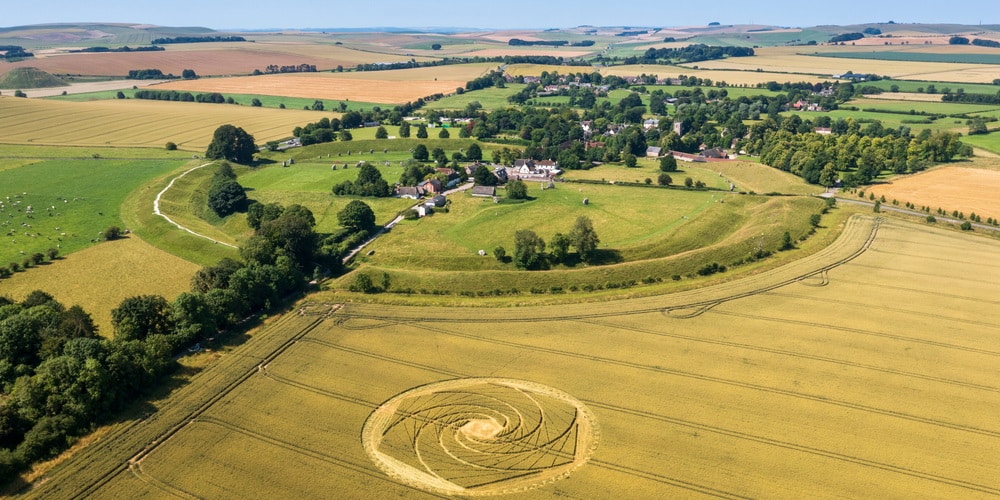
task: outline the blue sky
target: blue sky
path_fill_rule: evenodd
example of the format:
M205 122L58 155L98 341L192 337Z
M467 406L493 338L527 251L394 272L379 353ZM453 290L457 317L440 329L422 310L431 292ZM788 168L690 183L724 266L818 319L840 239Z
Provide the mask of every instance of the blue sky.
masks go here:
M521 28L569 27L586 24L600 26L669 26L702 25L715 21L725 24L765 24L800 27L828 24L854 24L866 22L1000 24L1000 14L995 0L963 0L957 9L946 8L939 2L887 0L856 0L776 2L753 2L745 0L681 1L659 0L578 0L574 1L504 0L490 2L451 0L301 0L263 3L232 0L172 0L168 1L104 0L52 0L29 6L26 2L16 8L5 9L0 17L0 27L59 22L113 22L144 23L168 26L203 26L217 29L316 28L352 27L425 27L436 26L494 28Z

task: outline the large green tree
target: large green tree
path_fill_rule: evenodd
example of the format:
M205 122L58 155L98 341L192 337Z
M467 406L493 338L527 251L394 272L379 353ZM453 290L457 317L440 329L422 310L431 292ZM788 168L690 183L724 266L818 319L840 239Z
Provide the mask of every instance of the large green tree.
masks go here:
M340 225L351 230L361 230L370 231L375 228L375 215L370 206L359 200L353 200L346 205L337 215Z
M241 128L226 123L215 130L212 140L205 154L207 159L224 159L242 164L250 164L253 160L253 156L257 150L253 136Z
M518 230L515 234L515 242L514 262L517 267L521 269L533 270L545 268L546 258L544 253L545 245L544 240L531 230Z
M149 335L158 334L169 334L173 325L170 316L170 307L166 299L158 295L143 295L125 298L111 313L112 324L115 329L115 340L145 340Z
M595 254L600 241L593 227L592 222L587 216L579 216L576 220L572 229L568 235L583 262L591 262Z
M507 197L511 199L518 199L520 200L527 199L528 195L527 187L526 183L518 179L507 182L505 189L506 191Z

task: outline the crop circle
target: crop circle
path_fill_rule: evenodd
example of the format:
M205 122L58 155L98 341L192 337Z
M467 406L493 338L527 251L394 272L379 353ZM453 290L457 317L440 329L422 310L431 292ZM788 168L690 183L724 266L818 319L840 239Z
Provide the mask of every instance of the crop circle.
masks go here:
M424 385L402 393L384 403L369 416L362 431L362 442L369 457L388 475L408 485L440 494L472 496L492 495L519 492L564 478L588 460L597 444L596 424L590 410L572 396L548 386L520 380L496 378L463 378Z

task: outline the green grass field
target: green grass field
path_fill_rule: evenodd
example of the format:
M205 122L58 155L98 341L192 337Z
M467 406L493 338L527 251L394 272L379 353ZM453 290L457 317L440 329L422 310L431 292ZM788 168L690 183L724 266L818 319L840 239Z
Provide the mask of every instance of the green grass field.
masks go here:
M526 86L522 84L507 84L505 88L498 88L494 87L473 91L467 91L462 94L454 94L436 101L433 101L425 105L422 109L427 110L460 110L465 109L468 104L474 102L478 102L486 110L502 109L512 105L507 100L508 97L515 94Z
M901 51L878 51L874 50L870 52L822 52L814 54L823 57L828 57L850 59L882 60L889 61L924 62L975 64L1000 64L1000 54L936 53Z
M249 198L264 203L278 202L283 205L300 204L310 209L315 215L317 224L316 230L320 232L335 232L339 227L336 214L355 197L333 196L332 187L346 180L355 180L358 170L355 168L331 170L328 163L319 164L315 163L299 162L288 167L272 166L251 171L239 177L239 183L253 190L248 193ZM385 224L395 217L399 212L415 204L414 200L394 198L361 198L375 211L377 224ZM378 166L384 178L391 184L398 180L404 169L398 166Z
M988 134L980 135L968 135L962 138L963 142L973 145L973 146L987 150L1000 155L1000 132L995 131Z
M959 83L924 81L890 80L881 80L873 82L865 82L864 86L873 86L888 92L894 85L898 87L900 92L918 92L918 89L927 89L929 85L934 85L937 91L940 92L947 88L955 92L959 89L971 94L995 94L1000 90L1000 86L987 84Z
M129 193L151 178L177 168L185 160L169 159L66 159L43 159L0 170L0 203L0 230L4 237L0 246L0 263L20 262L27 256L53 248L65 255L92 245L100 238L99 233L109 226L124 226L121 213L121 204Z

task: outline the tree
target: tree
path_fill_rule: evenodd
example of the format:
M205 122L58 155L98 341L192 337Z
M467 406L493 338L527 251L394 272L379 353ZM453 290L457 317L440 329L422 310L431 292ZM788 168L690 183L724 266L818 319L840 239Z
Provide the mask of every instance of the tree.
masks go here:
M495 174L494 175L486 165L479 165L473 173L474 184L482 186L495 186L498 184L499 180Z
M668 153L667 155L661 158L659 163L659 167L662 172L677 172L677 164L676 160L673 155Z
M672 179L670 175L664 172L665 173L660 173L658 177L657 182L660 186L668 186L672 184Z
M569 253L569 248L572 243L570 237L561 233L556 233L549 242L549 257L552 262L557 264L565 262Z
M254 107L261 107L262 105L262 101L258 98L253 98L251 102L251 106Z
M522 200L527 199L528 196L527 191L527 185L522 180L516 179L508 182L506 185L506 193L508 198Z
M417 132L416 137L420 139L424 139L428 138L427 127L425 124L419 124L417 130Z
M442 47L443 46L439 43L435 43L431 45L432 50L440 50Z
M595 255L598 245L600 241L593 227L591 220L585 216L579 216L576 220L568 236L580 257L583 262L591 262Z
M346 129L342 129L339 133L338 136L338 140L346 142L346 141L350 141L354 138L353 137L350 131Z
M186 69L182 70L182 78L185 79L194 79L198 78L195 71L192 69Z
M412 156L415 160L420 161L427 161L429 157L429 152L424 144L418 144L413 150Z
M498 246L494 249L493 254L497 261L502 262L506 261L506 251L503 246Z
M449 133L447 128L441 128L441 129L438 135L439 138L444 139L450 138L450 133Z
M223 159L242 164L250 164L253 160L253 156L257 149L255 145L253 136L248 133L241 128L226 124L217 128L213 135L213 139L208 148L205 155L209 159Z
M635 168L637 165L637 159L635 155L627 152L624 156L624 162L627 168Z
M465 157L470 161L481 161L483 156L481 148L477 143L473 143L466 149Z
M116 95L116 99L126 99L126 98L125 94L121 91L118 91Z
M208 193L208 205L218 216L225 217L243 208L247 202L247 198L245 190L236 180L226 178L222 178L217 181L213 180Z
M166 335L170 333L173 325L170 316L170 308L166 299L158 295L142 295L125 298L111 313L112 324L115 329L115 340L145 340L149 335L158 334Z
M398 133L399 137L404 138L410 138L410 125L408 121L403 121L399 127L399 131Z
M364 230L369 231L375 228L375 215L372 209L365 203L359 200L353 200L346 205L337 215L338 221L343 227L356 231Z
M515 234L515 247L514 262L517 267L521 269L533 270L543 268L546 260L544 255L545 243L537 234L530 230L518 230Z
M684 181L684 185L689 188L693 187L694 183L693 179L690 177L686 177Z
M376 292L377 289L368 275L360 272L355 278L354 283L349 287L350 291L365 293L367 294Z
M176 143L172 142L167 142L165 145L165 149L169 151L173 151L178 149Z
M379 126L376 131L375 138L378 139L387 139L388 137L387 131L384 126Z

